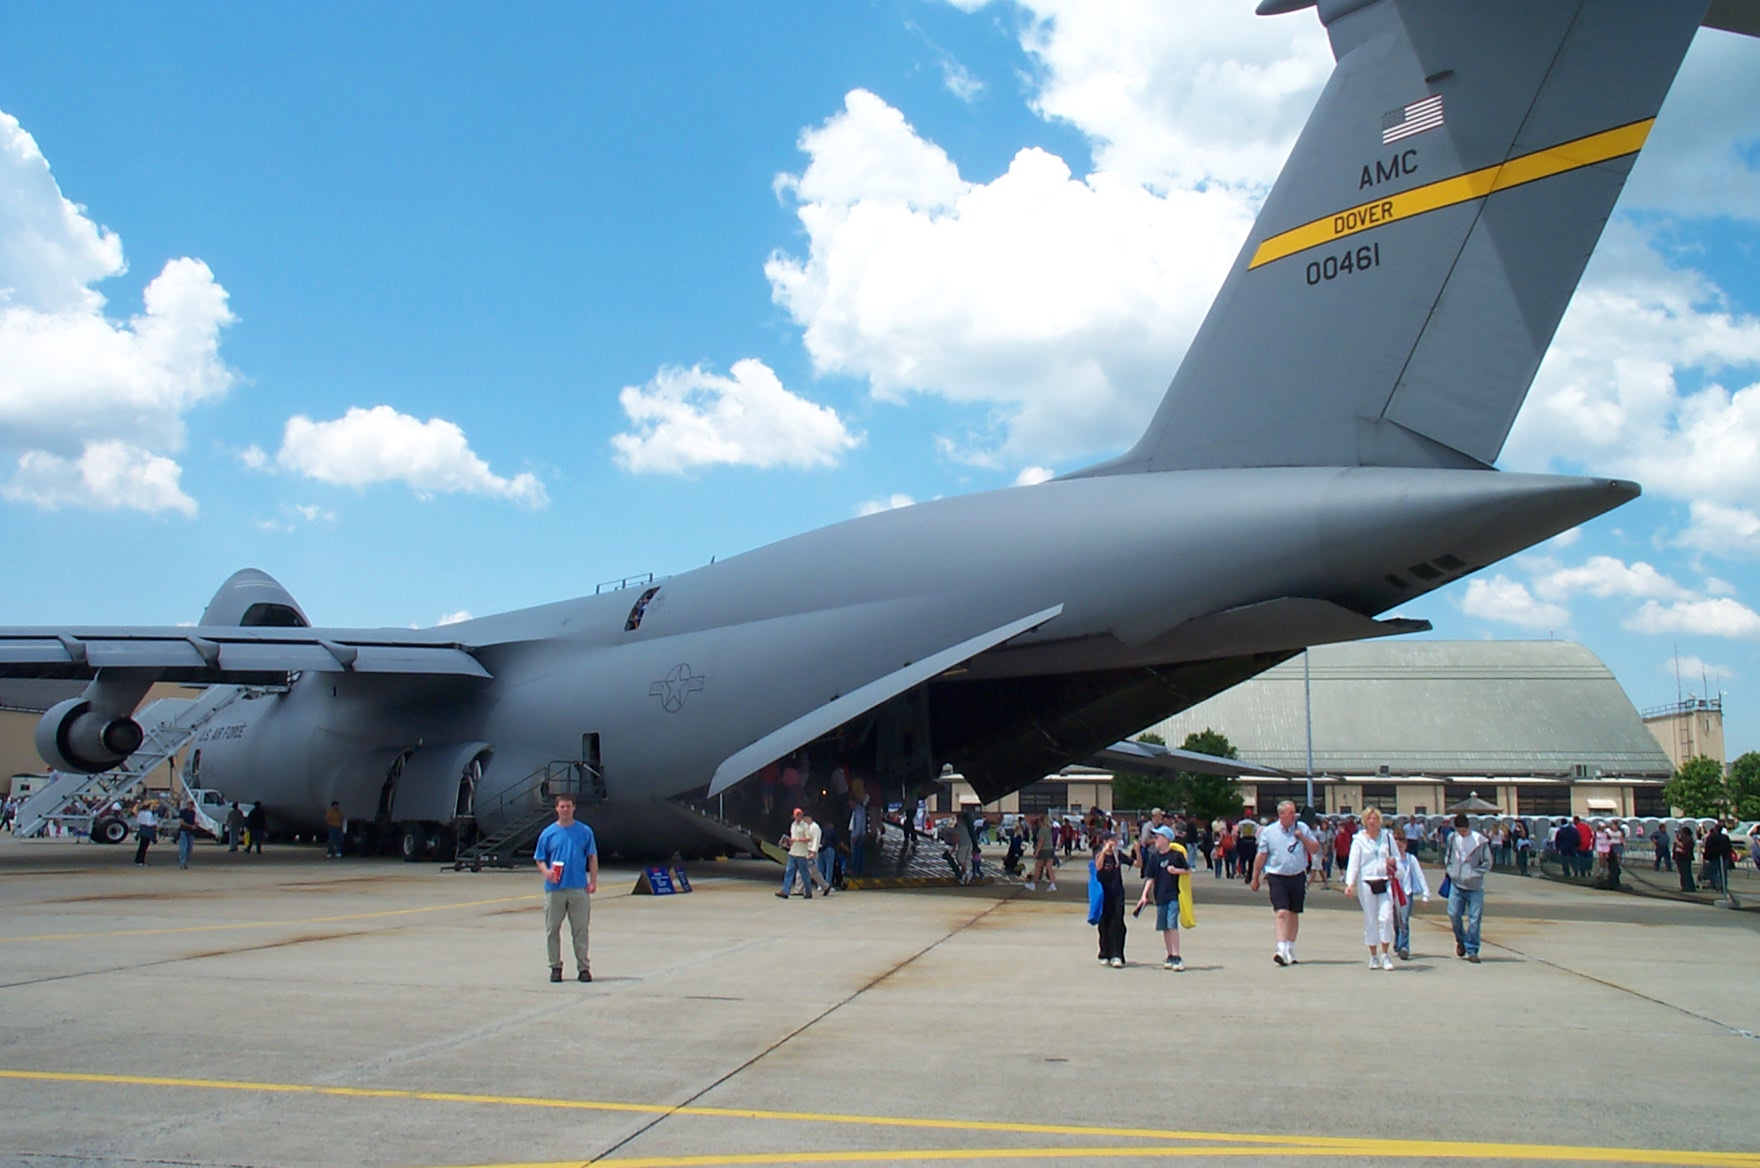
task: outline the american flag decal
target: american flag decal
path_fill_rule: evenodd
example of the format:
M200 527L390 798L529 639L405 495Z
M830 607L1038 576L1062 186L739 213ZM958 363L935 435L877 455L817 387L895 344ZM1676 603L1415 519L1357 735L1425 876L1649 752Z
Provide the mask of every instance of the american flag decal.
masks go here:
M1402 109L1388 112L1382 119L1382 142L1388 144L1442 126L1444 121L1442 95L1436 94L1408 105Z

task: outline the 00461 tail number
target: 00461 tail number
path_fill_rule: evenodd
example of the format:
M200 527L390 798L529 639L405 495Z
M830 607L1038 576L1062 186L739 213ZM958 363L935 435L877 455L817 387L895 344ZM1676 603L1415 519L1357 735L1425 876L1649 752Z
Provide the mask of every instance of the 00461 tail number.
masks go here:
M1379 243L1365 245L1306 264L1306 283L1311 286L1336 279L1347 274L1364 272L1381 264Z

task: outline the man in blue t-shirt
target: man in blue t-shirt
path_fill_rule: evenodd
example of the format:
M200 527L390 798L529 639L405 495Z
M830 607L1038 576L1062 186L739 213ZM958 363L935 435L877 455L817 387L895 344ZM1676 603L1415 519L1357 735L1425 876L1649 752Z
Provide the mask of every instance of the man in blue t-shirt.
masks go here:
M563 965L560 940L561 925L565 917L569 923L579 982L592 982L588 956L590 894L597 891L598 864L595 839L591 828L575 819L575 798L560 794L556 799L557 821L544 829L535 846L535 863L545 881L545 922L551 982L561 982Z

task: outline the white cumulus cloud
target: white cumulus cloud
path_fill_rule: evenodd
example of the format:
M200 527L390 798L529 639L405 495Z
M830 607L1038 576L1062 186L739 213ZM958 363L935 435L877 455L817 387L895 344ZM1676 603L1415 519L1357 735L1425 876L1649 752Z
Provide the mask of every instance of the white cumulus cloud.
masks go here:
M1533 591L1540 597L1549 600L1563 600L1576 593L1584 593L1601 598L1620 596L1677 600L1692 598L1697 594L1662 573L1650 564L1640 561L1628 565L1613 556L1595 555L1580 565L1572 567L1558 567L1535 576Z
M1028 486L1048 481L1055 477L1056 472L1043 466L1030 465L1024 468L1018 473L1014 482L1016 486Z
M1248 200L1221 187L1155 192L1103 170L1078 180L1063 160L1038 148L1021 149L1004 174L986 184L967 182L941 148L921 138L898 111L870 92L849 92L842 111L800 137L809 165L777 184L793 201L808 243L806 256L774 254L765 266L774 298L795 320L817 371L862 376L879 399L902 402L912 393L933 393L994 412L1001 424L1000 446L1010 455L1058 459L1122 445L1141 431L1251 222Z
M69 459L41 450L31 450L20 456L15 474L0 490L6 498L52 510L67 507L107 510L127 509L153 513L173 510L194 517L198 504L180 488L181 467L174 461L120 441L87 442L78 458Z
M1733 598L1721 597L1677 602L1665 605L1655 600L1648 601L1623 623L1628 631L1655 634L1678 633L1737 638L1760 636L1760 615Z
M787 390L772 369L759 359L735 361L727 377L701 368L663 368L644 386L624 387L619 400L633 428L612 438L616 463L630 472L680 473L716 465L742 465L762 468L835 466L861 439L850 433L834 409L810 401Z
M194 502L177 486L178 466L169 457L185 443L184 413L229 391L235 378L219 357L219 332L233 320L227 294L206 264L194 258L171 259L144 289L142 311L122 322L105 315L106 299L92 285L125 271L121 241L63 195L35 139L11 116L0 111L0 448L15 452L19 466L5 492L8 498L42 505L194 512Z
M1513 624L1531 630L1562 630L1570 624L1570 613L1561 605L1540 600L1524 585L1501 574L1488 579L1476 578L1470 581L1461 602L1462 611L1467 615L1481 619Z
M339 419L316 422L300 414L289 419L275 463L280 467L326 483L358 488L382 482L403 482L422 497L445 493L468 493L503 499L532 508L548 504L547 491L532 473L500 477L471 449L460 426L438 417L423 421L382 404L369 409L352 407Z
M1311 13L1277 21L1257 17L1249 3L1159 3L1154 0L1119 0L1101 5L1082 0L1020 0L1019 6L1032 16L1021 41L1043 69L1043 84L1033 103L1042 115L1071 123L1095 142L1096 168L1160 191L1218 183L1262 192L1274 179L1334 65L1324 30Z
M1676 498L1733 502L1760 497L1760 385L1750 381L1760 370L1760 317L1730 311L1725 293L1699 271L1670 265L1638 228L1618 219L1610 225L1563 322L1513 430L1501 461L1515 468L1544 468L1562 452L1596 472L1638 477L1647 487ZM1734 391L1718 381L1736 380Z
M1695 500L1690 504L1690 524L1675 540L1680 545L1726 558L1760 556L1760 514L1747 507L1723 504L1709 500Z

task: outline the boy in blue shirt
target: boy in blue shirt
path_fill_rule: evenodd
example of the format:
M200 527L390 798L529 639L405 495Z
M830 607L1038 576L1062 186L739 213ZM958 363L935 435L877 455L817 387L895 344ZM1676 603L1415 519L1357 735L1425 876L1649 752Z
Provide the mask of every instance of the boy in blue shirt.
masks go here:
M598 867L595 837L588 826L574 819L575 799L567 794L556 797L557 821L544 829L535 846L535 863L545 881L545 922L551 982L562 982L561 927L565 917L569 924L579 982L592 982L588 958L588 941L591 893L596 892Z

